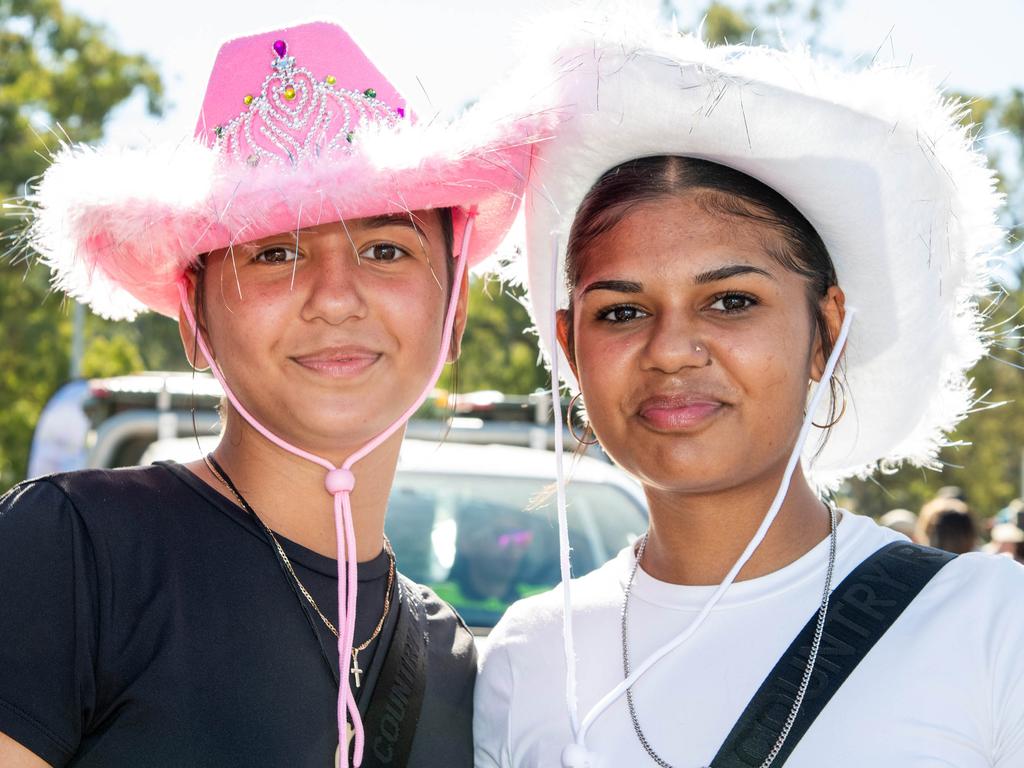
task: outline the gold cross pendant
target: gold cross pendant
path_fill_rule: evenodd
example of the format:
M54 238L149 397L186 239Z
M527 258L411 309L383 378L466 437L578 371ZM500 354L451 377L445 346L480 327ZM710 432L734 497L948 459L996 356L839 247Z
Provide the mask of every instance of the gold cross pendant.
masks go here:
M355 677L355 685L358 690L361 686L361 679L363 672L358 663L358 650L354 649L352 651L352 667L349 672Z

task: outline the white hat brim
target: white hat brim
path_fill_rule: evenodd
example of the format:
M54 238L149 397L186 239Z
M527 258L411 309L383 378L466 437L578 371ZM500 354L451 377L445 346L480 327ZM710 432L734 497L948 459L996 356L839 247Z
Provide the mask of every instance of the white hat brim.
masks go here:
M554 139L536 147L526 202L529 302L546 355L554 348L549 319L554 310L568 305L564 274L565 249L572 221L583 197L604 172L632 158L657 155L682 155L710 160L747 173L783 194L811 222L829 249L849 305L858 310L844 357L850 407L810 469L816 483L825 487L851 475L864 475L883 463L932 464L948 433L969 410L973 399L965 373L986 350L977 296L988 286L992 253L1004 237L995 220L1000 200L994 178L949 104L918 73L880 68L850 74L824 65L805 54L739 46L707 47L695 39L660 33L636 36L615 26L589 26L584 37L560 50L552 75L551 103L571 106ZM576 386L564 357L559 366L570 388ZM558 242L559 269L553 270L553 240ZM818 446L810 440L805 458L810 461Z

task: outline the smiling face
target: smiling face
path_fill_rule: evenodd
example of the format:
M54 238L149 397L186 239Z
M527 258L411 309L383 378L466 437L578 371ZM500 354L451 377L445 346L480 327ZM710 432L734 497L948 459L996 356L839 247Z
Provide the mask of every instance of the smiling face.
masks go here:
M770 251L779 234L759 221L709 211L697 192L636 203L611 227L589 241L578 265L571 316L563 310L559 318L559 338L577 375L592 426L610 456L652 490L705 494L780 475L799 433L809 378L818 379L826 361L808 304L807 279L780 264ZM822 305L831 324L841 316L841 292L833 286Z
M438 358L449 295L449 253L439 214L433 211L328 224L259 240L209 255L201 276L200 325L213 355L236 396L262 424L281 437L308 450L332 454L361 445L392 423L422 392ZM460 337L465 317L465 293L461 292L455 336ZM181 336L191 353L192 331L184 326Z

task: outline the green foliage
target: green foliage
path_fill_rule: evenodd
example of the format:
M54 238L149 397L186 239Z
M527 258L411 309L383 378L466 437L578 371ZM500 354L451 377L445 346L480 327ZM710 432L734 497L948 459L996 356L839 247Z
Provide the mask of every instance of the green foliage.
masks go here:
M124 54L110 45L103 27L64 11L59 0L0 0L0 144L3 148L3 161L0 165L0 197L20 194L26 182L46 169L48 151L57 143L56 135L77 141L94 141L102 135L105 121L112 109L141 88L153 113L161 110L162 89L157 72L144 56ZM17 241L18 222L7 217L2 224L10 247L0 262L0 385L0 492L24 476L32 430L45 401L68 378L71 330L68 307L49 287L47 271L34 263ZM96 370L119 372L151 361L139 353L136 329L91 318L86 328L98 337L90 348L90 365Z
M980 361L971 372L976 396L979 400L975 410L950 437L950 442L962 444L944 449L939 456L944 466L941 472L907 467L891 475L877 473L871 480L849 482L843 495L852 507L875 516L890 509L900 507L917 510L942 486L955 485L963 488L973 509L983 517L991 516L1020 494L1020 486L1024 445L1024 376L1019 366L1024 362L1019 341L1014 337L1015 317L1024 309L1024 288L1004 294L993 313L989 324L996 336L996 341L988 356Z
M460 355L457 389L461 392L489 389L499 390L509 394L526 394L549 385L546 372L537 364L538 356L536 338L526 330L531 326L527 312L518 301L518 295L502 290L495 279L474 277L470 282L468 306L468 320ZM454 384L450 365L438 386L451 390Z
M755 27L744 14L723 3L714 2L707 9L703 24L703 38L711 44L741 43L752 39L755 31Z
M0 332L4 341L0 346L0 480L0 491L24 477L31 435L43 404L66 379L70 346L71 326L59 298L49 294L45 276L38 270L23 271L4 264L0 273Z
M82 364L82 374L84 378L109 377L127 374L144 370L144 363L137 347L124 336L116 335L109 337L98 336L94 337L83 355Z
M703 39L713 45L744 43L767 45L777 44L780 28L804 42L814 47L824 29L829 13L843 4L844 0L762 0L739 6L714 0L705 9L699 19ZM689 5L671 0L662 0L661 7L663 15L668 18L680 12L689 13Z

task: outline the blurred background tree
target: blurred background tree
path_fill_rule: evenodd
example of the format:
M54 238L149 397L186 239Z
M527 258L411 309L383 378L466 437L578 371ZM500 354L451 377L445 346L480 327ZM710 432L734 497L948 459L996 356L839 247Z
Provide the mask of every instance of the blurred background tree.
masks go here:
M528 331L532 324L525 309L519 301L520 289L505 287L493 276L479 276L471 279L469 291L468 312L469 317L458 364L458 382L453 380L453 368L449 365L438 386L451 391L468 392L482 390L496 390L509 394L527 394L539 388L550 388L550 378L539 363L536 337Z
M59 0L0 0L0 141L4 154L0 169L0 197L23 194L27 180L42 172L58 140L97 141L112 110L133 94L143 93L153 114L162 110L162 86L155 66L143 56L117 51L103 27L64 11ZM1020 492L1024 439L1024 378L1019 367L1024 361L1015 325L1024 305L1019 261L1004 273L1005 292L992 298L992 323L1000 341L973 372L981 408L951 438L966 445L943 451L944 472L910 469L847 484L841 501L863 512L877 515L897 505L916 509L942 485L959 484L979 512L989 516ZM69 377L71 326L69 303L49 290L47 271L31 264L31 256L15 247L0 262L0 433L0 491L23 477L32 429L45 400ZM495 389L520 395L548 385L547 374L537 364L537 352L528 317L515 297L485 278L473 278L470 289L470 315L459 367L458 390ZM740 41L766 45L807 44L829 56L839 53L822 49L821 36L842 0L749 0L745 3L711 2L697 19L704 38L714 44ZM114 375L138 369L172 370L185 368L175 324L150 313L132 324L107 322L89 314L81 375ZM1016 245L1024 234L1024 90L1000 94L958 94L970 108L970 122L979 125L979 139L997 170L1008 201L1004 216ZM692 11L674 0L661 0L665 19ZM985 410L986 403L1011 400L1011 405ZM448 371L440 386L455 386Z
M0 165L0 196L7 198L24 193L26 182L46 168L49 152L62 140L95 141L101 138L105 121L113 109L139 89L145 93L151 113L161 112L162 86L157 70L143 57L115 50L102 27L63 11L59 0L0 0L0 144L3 148L3 161ZM9 248L0 263L0 420L0 491L24 477L31 434L43 404L68 379L72 329L68 303L50 290L47 271L32 263L32 257L17 241L17 222L6 216L3 222ZM156 350L149 360L140 342L145 330L89 317L86 328L92 347L86 348L84 373L125 373L132 368L162 361L162 351Z

